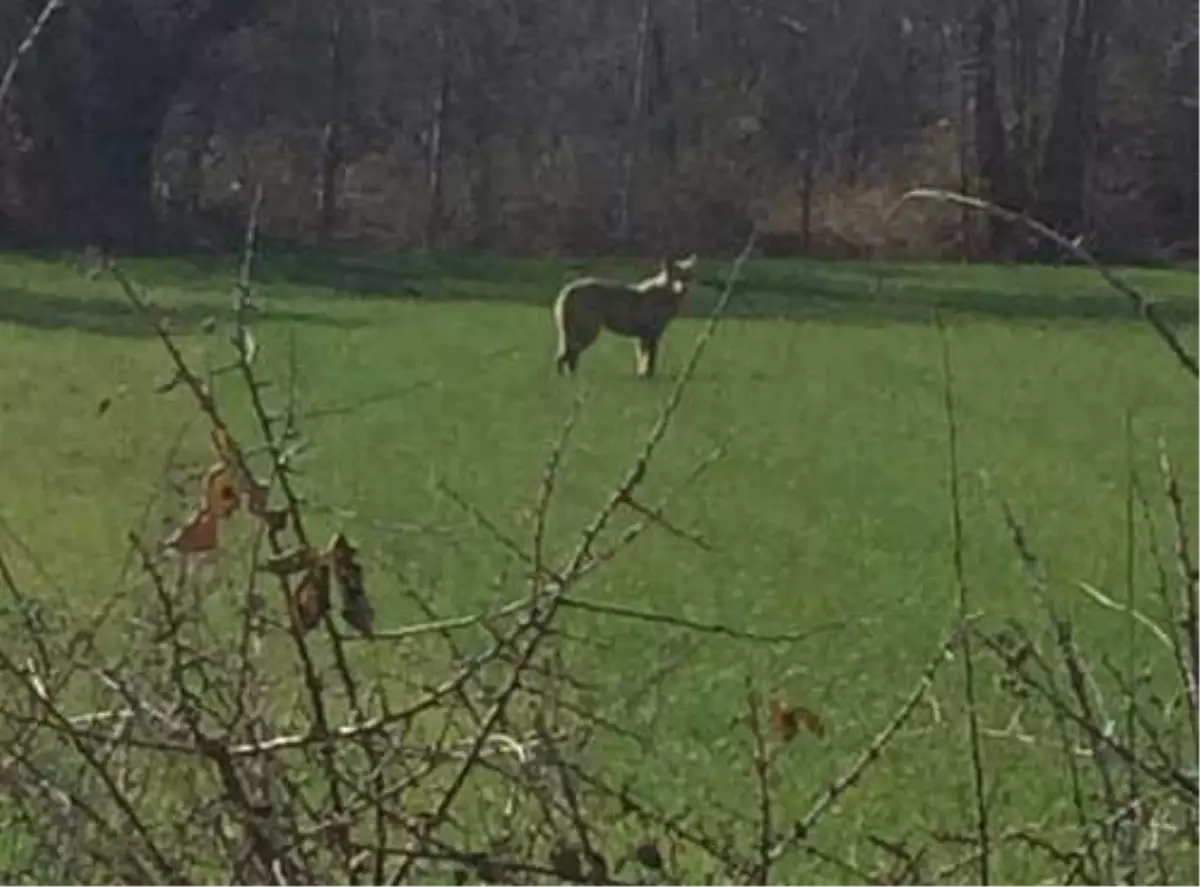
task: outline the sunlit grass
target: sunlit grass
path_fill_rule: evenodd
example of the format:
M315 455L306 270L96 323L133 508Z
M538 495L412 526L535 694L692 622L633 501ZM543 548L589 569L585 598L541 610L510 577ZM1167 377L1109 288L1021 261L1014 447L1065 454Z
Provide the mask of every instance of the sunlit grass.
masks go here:
M714 340L645 486L648 503L677 485L719 444L728 452L670 505L674 523L712 542L710 553L663 532L651 532L578 591L590 599L768 632L847 623L798 645L757 646L575 612L568 626L595 643L574 648L576 666L596 684L596 703L653 743L616 738L604 743L613 771L674 808L715 798L735 808L753 792L744 730L732 725L742 711L746 678L820 711L832 727L824 743L806 739L784 763L783 805L794 815L879 727L912 684L953 620L942 381L932 310L941 308L949 327L961 428L967 569L976 607L991 617L1040 618L982 472L1022 518L1059 594L1099 644L1115 624L1074 590L1075 580L1121 588L1124 573L1125 413L1133 411L1137 469L1156 490L1157 438L1163 438L1190 491L1196 482L1196 388L1127 305L1083 269L818 264L752 261L731 313ZM621 475L656 415L716 292L703 285L664 342L662 379L636 380L632 344L607 336L585 355L574 383L555 377L550 306L558 286L586 264L406 257L355 261L266 255L259 273L262 312L257 329L273 399L286 396L290 348L300 371L293 384L312 444L298 482L311 501L318 535L342 528L360 543L382 626L425 619L402 592L413 585L431 594L445 615L468 613L523 591L519 567L435 487L444 481L517 539L525 540L542 464L576 392L585 402L551 513L550 549L562 555ZM206 432L183 393L155 394L170 365L109 279L87 280L69 263L13 257L0 262L0 547L27 589L58 606L86 611L113 586L146 503L161 488L163 460L179 439L182 462L199 467L209 456ZM834 843L867 822L879 833L957 823L971 804L960 731L921 714L874 778L848 800L823 837ZM201 320L226 313L233 262L127 262L126 271L149 286L197 367L218 364L229 351L222 334L200 332ZM995 800L999 818L1039 818L1066 805L1054 754L998 742L987 750L1006 775ZM1129 278L1150 290L1195 345L1196 275L1140 270ZM243 394L224 376L216 389L248 432ZM955 726L957 668L938 695L948 723ZM984 717L1001 727L1012 705L989 690ZM676 656L686 662L655 690L643 682ZM606 263L603 272L634 276L647 267ZM701 277L719 285L724 267L710 262Z

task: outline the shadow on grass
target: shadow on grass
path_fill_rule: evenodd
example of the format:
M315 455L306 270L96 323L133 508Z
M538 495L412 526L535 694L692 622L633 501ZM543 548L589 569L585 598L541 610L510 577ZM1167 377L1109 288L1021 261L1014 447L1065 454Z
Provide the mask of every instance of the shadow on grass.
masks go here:
M0 286L0 325L11 324L46 330L75 330L103 335L138 338L154 337L155 331L134 310L129 303L118 297L98 296L83 297L49 293L21 288ZM174 330L185 332L197 331L207 318L223 319L221 310L202 304L185 304L173 306L158 306ZM330 317L324 314L293 311L273 307L262 315L260 322L291 322L343 327L359 326L359 323Z
M935 309L962 316L1038 323L1062 320L1101 323L1141 323L1130 303L1085 269L988 266L955 266L842 263L837 265L769 260L750 264L744 272L740 292L730 305L729 316L751 319L807 320L865 325L892 323L930 323ZM421 254L362 256L291 254L266 257L256 273L260 283L320 287L333 297L503 302L550 308L561 284L583 273L631 280L654 271L652 262L565 260L545 261ZM718 270L701 275L685 315L706 316L724 283ZM1194 293L1185 297L1175 293L1158 304L1159 313L1171 323L1196 323L1198 311Z
M359 256L304 253L265 256L256 270L256 279L262 283L276 283L315 287L329 290L336 294L369 298L424 298L453 300L472 297L463 293L479 287L508 289L515 298L501 300L534 303L553 298L559 286L597 264L584 261L507 259L498 257L415 253L395 255L367 255ZM629 266L609 263L610 267L621 267L629 275Z
M960 317L1041 324L1062 321L1135 324L1143 322L1126 299L1110 290L1090 270L1078 267L882 263L755 259L747 265L728 314L736 318L826 322L868 326L899 323L930 324L935 309ZM324 300L417 300L430 303L469 302L530 305L548 312L561 285L582 273L633 281L654 271L653 260L603 259L530 260L488 256L415 253L361 255L263 250L255 269L255 282L270 295L272 307L263 319L347 326L317 309L311 313L286 310L289 288L313 290L305 295ZM0 289L0 320L48 328L74 327L118 335L145 335L121 299L74 298ZM138 261L131 271L142 284L224 286L237 275L238 256L194 255ZM1150 298L1160 298L1159 315L1172 324L1196 322L1195 275L1160 270L1146 288ZM718 297L728 263L703 260L697 285L684 310L685 316L705 317ZM186 304L174 310L180 326L199 321L212 310Z
M727 316L751 319L780 318L795 321L807 320L872 325L891 323L932 323L935 311L962 317L1032 323L1071 321L1098 323L1139 323L1143 321L1125 298L1114 293L1110 299L1101 294L1057 295L950 288L921 289L911 286L893 290L885 285L880 292L851 292L834 288L809 286L796 293L772 291L749 291L730 305ZM1158 305L1159 314L1170 323L1196 323L1198 305L1172 299ZM709 305L698 301L693 307L694 314L704 315Z

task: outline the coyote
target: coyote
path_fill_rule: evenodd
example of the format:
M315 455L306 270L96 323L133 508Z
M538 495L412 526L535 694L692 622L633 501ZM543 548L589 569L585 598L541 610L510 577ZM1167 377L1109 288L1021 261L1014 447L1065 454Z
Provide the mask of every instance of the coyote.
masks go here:
M638 376L649 379L654 373L659 342L668 324L678 313L692 277L691 270L697 257L693 255L681 260L664 259L658 273L636 284L630 284L587 277L570 282L561 289L554 306L554 314L559 336L559 345L555 363L558 373L574 374L581 354L596 340L602 328L636 340Z

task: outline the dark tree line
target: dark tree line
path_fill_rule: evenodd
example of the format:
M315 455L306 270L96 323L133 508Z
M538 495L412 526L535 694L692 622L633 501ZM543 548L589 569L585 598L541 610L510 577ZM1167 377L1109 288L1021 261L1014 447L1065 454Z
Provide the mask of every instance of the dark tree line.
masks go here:
M1030 255L1030 246L1003 225L979 229L941 211L900 234L880 228L881 207L909 186L959 187L1025 210L1121 259L1194 255L1197 225L1196 6L1188 0L407 0L70 0L44 30L0 112L0 237L15 243L102 244L131 250L218 243L258 181L268 190L267 230L305 241L389 248L478 249L532 253L727 248L755 221L770 232L767 247L794 253L852 255L866 250L988 257ZM5 0L0 5L0 58L6 59L44 5L43 0Z

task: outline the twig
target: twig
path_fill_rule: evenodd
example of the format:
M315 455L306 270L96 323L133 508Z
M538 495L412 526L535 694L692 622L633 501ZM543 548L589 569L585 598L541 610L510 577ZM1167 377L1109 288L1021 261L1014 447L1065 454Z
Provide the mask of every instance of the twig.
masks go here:
M1188 720L1194 746L1200 743L1200 726L1197 722L1195 700L1192 690L1193 683L1188 652L1184 650L1185 641L1180 639L1180 633L1187 634L1189 626L1178 615L1177 604L1167 577L1167 571L1162 562L1157 533L1150 503L1146 492L1135 475L1135 489L1147 531L1147 548L1155 569L1157 594L1167 624L1172 629L1167 633L1184 700L1188 709Z
M1141 624L1150 631L1157 640L1168 648L1172 649L1171 639L1167 632L1152 619L1133 607L1128 602L1123 604L1114 600L1092 584L1083 580L1077 580L1075 584L1077 588L1093 601L1103 607L1129 616L1134 621Z
M883 751L913 714L932 686L937 671L948 658L949 651L958 641L956 630L941 643L912 690L891 718L847 770L816 796L808 811L800 820L790 835L776 843L771 852L772 861L777 861L797 843L806 841L817 823L834 804L861 779L870 766L880 758Z
M582 534L582 538L565 569L560 571L552 584L543 609L539 607L540 590L536 582L530 598L530 611L513 632L513 644L521 636L527 636L505 683L500 689L477 731L471 751L454 774L419 835L417 848L442 825L449 810L463 787L479 751L504 714L534 656L549 634L549 630L570 585L575 581L586 562L593 542L602 531L623 499L630 495L645 477L649 462L669 427L682 398L683 391L691 377L730 299L742 265L753 249L757 233L752 233L732 269L724 292L708 321L639 455L623 480ZM406 880L419 855L414 852L406 856L389 881L395 884ZM493 525L488 528L525 563L532 559ZM482 518L472 507L470 512ZM468 504L457 497L461 506Z
M977 635L987 647L1009 665L1012 672L1028 687L1048 702L1054 710L1083 731L1098 746L1108 750L1123 762L1137 767L1147 776L1164 788L1173 790L1186 799L1194 801L1200 793L1196 778L1185 772L1177 766L1169 768L1159 767L1131 753L1125 745L1100 728L1084 714L1077 711L1063 699L1061 693L1047 686L1030 674L1024 665L1013 661L1009 653L997 642L982 632Z
M14 55L7 65L3 75L0 79L0 107L3 106L7 94L10 90L23 57L31 50L53 14L64 6L64 0L48 0L19 45Z
M128 797L117 785L107 767L100 761L92 748L73 731L67 717L47 694L42 686L12 661L4 652L0 650L0 663L6 671L23 681L33 699L60 728L64 728L76 752L97 776L133 833L139 838L158 874L169 883L187 883L189 879L168 860L138 813L132 806Z
M695 344L640 452L626 475L592 521L584 530L580 541L566 568L560 572L565 577L576 577L591 558L592 545L606 526L616 510L644 480L650 461L670 426L673 418L681 403L684 392L730 303L742 268L752 252L757 241L758 232L754 229L732 265L723 290Z
M1125 692L1126 716L1126 740L1132 753L1137 753L1137 736L1140 723L1136 690L1138 662L1137 624L1140 620L1135 616L1136 566L1135 483L1133 417L1131 410L1126 409L1124 417L1124 431L1126 464L1124 516L1126 530L1125 545L1125 608L1127 612L1127 671ZM1139 849L1141 838L1141 815L1134 815L1129 826L1127 853L1130 883L1140 882ZM1127 798L1141 799L1141 781L1136 767L1128 766L1127 771ZM1148 738L1152 745L1156 745L1152 733Z
M978 861L980 882L984 885L990 884L990 849L985 768L979 732L979 720L975 678L975 665L970 633L965 627L969 612L969 598L963 559L963 536L959 482L958 435L953 387L953 375L948 341L941 315L935 312L942 361L944 414L947 428L948 482L950 500L953 572L957 589L957 610L960 627L960 642L963 656L964 688L967 716L969 750L972 773L980 854Z
M370 636L361 636L349 635L343 638L343 642L376 642L402 640L433 633L443 634L451 630L476 626L488 620L496 619L514 614L530 606L528 598L520 598L489 612L482 612L465 616L447 618L394 629L373 631Z
M636 521L625 527L618 538L612 545L593 554L591 558L581 570L579 575L582 576L599 568L612 559L620 552L626 549L652 525L651 520ZM703 473L725 455L728 441L723 441L693 467L687 476L664 495L653 509L655 514L662 514L676 495L696 481Z
M532 533L532 564L534 573L530 580L536 583L541 580L544 567L544 540L550 503L554 490L559 469L568 443L578 420L582 407L582 396L576 396L544 465L534 509L534 525Z
M271 421L261 398L261 387L251 368L253 344L244 327L244 313L249 308L250 279L257 233L257 222L263 193L260 185L256 190L247 224L244 249L234 299L235 321L238 328L234 340L239 366L256 417L272 458L272 472L285 496L292 530L301 546L308 547L298 499L291 486L280 450L272 432ZM243 478L254 478L246 459L218 409L212 388L201 381L187 363L163 321L155 317L132 283L114 263L108 262L108 269L136 310L149 321L174 363L176 378L186 384L200 409L208 416L214 429L225 433L237 469ZM303 631L294 619L289 619L290 635L301 663L304 682L318 735L325 736L330 732L323 685L314 665ZM337 633L328 614L324 613L324 620L333 646L336 664L356 716L363 720L352 678ZM325 742L320 749L328 791L339 816L343 815L340 782L331 744ZM285 611L290 612L292 593L287 578L281 575L277 579ZM275 533L268 533L267 538L274 554L278 555L282 550Z
M108 846L133 868L138 878L144 883L153 883L154 873L136 853L123 833L103 814L72 790L61 788L52 781L49 775L41 768L21 749L12 746L7 749L8 761L17 764L31 773L40 787L49 792L69 810L82 812L101 835L108 839ZM111 861L107 855L93 851L96 856L107 862Z
M769 884L773 860L771 852L773 840L773 806L770 782L770 771L773 761L767 747L765 731L761 722L759 709L761 704L759 696L752 688L748 688L746 703L748 712L748 722L754 742L753 757L752 761L758 798L758 838L756 846L757 860L753 870L754 882L763 885Z
M977 210L1013 223L1020 224L1078 258L1096 271L1110 287L1130 300L1139 314L1144 317L1178 361L1194 377L1200 377L1197 359L1187 351L1174 333L1153 309L1152 304L1140 291L1123 281L1109 270L1076 241L1070 239L1026 214L981 199L942 189L918 188L906 192L885 215L885 223L889 222L902 206L912 200L922 199L954 204L965 208Z
M703 633L721 635L735 639L767 643L798 643L823 633L848 627L853 624L867 621L868 617L840 620L819 625L801 632L785 633L762 633L734 628L724 624L701 622L674 615L641 610L613 604L606 604L582 599L572 595L567 595L562 598L563 605L570 608L647 622L665 624Z
M1189 684L1188 689L1193 717L1196 711L1200 689L1200 622L1198 616L1197 584L1200 576L1191 558L1189 537L1182 496L1179 487L1164 440L1159 439L1159 464L1168 501L1175 535L1175 549L1176 561L1182 585L1181 596L1183 603L1183 632L1188 643L1190 656L1188 662Z
M632 496L628 496L623 500L623 504L647 518L650 522L658 525L677 538L689 542L705 552L714 552L714 546L698 534L692 533L677 527L664 516L659 509L646 506L638 502Z

